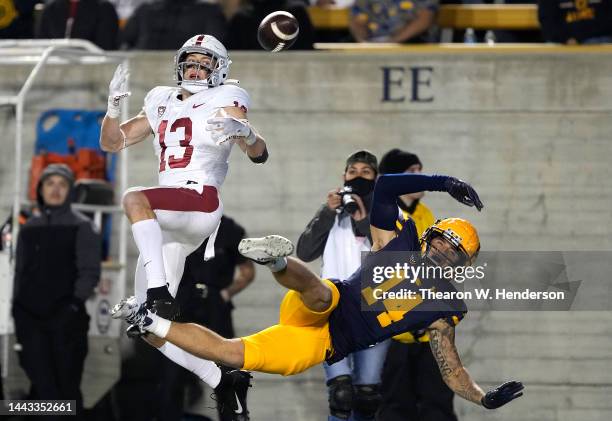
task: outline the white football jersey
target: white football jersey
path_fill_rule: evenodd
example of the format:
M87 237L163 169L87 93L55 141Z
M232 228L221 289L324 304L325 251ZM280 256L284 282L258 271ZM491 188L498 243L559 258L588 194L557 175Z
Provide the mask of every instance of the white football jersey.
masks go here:
M184 101L177 99L181 88L161 86L153 88L145 97L143 109L155 135L153 145L159 164L159 185L184 185L189 181L219 187L225 179L228 169L228 161L233 142L227 142L221 145L216 145L211 136L211 132L205 130L207 120L215 115L221 108L234 106L241 107L246 111L250 105L250 100L246 90L234 85L221 85L192 95Z

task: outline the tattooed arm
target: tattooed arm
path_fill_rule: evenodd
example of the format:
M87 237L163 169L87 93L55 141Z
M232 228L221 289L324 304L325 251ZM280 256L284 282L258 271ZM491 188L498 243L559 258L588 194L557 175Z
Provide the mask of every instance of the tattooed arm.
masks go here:
M430 345L433 355L436 360L443 379L450 389L460 396L479 405L482 405L482 398L486 395L483 391L473 380L462 364L456 349L454 342L455 336L454 327L451 326L441 318L428 327Z

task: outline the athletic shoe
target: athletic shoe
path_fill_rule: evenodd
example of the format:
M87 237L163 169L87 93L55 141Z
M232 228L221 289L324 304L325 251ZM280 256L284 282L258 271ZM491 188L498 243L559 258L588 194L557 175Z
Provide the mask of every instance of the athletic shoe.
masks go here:
M248 371L220 367L222 372L221 380L218 386L214 389L214 393L218 406L221 421L247 421L250 419L247 407L247 395L252 376Z
M151 312L159 316L168 320L175 321L180 317L180 308L178 303L168 290L167 286L163 286L161 287L147 288L147 297L146 301L147 307Z
M138 338L148 333L141 327L143 318L147 313L146 305L138 303L135 295L122 300L111 309L111 317L115 319L124 319L129 325L126 331L126 335L130 338Z
M163 298L161 299L156 299L151 301L147 301L146 306L148 310L152 313L157 314L158 316L171 321L176 321L180 316L180 307L177 301L173 298Z
M134 325L129 325L127 329L126 330L126 336L131 339L135 339L146 335L148 333L138 325L132 324Z
M290 240L278 235L269 235L269 236L258 238L246 238L240 241L238 248L238 250L243 256L260 264L266 264L272 262L278 258L288 256L292 254L294 250L294 245Z
M111 317L115 319L123 319L129 324L133 325L137 323L138 317L138 312L141 306L138 302L135 296L131 296L123 299L111 309Z

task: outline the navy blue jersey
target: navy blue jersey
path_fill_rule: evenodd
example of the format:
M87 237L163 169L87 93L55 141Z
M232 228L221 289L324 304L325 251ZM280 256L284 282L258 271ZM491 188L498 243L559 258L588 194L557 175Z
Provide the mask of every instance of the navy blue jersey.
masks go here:
M346 280L332 280L340 292L340 297L338 305L331 314L329 320L329 328L334 352L327 360L329 364L338 361L350 353L363 349L401 333L422 331L438 319L445 319L454 326L462 319L467 309L465 303L451 294L452 299L429 299L421 292L425 289L441 293L457 293L450 280L420 277L411 281L410 278L395 278L376 283L371 282L373 267L388 267L400 263L415 266L421 263L417 253L420 249L416 228L412 220L407 220L398 235L381 250L366 256L361 267ZM374 300L372 292L375 288L379 288L378 295L379 299L381 290L396 292L414 291L414 299L380 299ZM414 252L404 254L396 252ZM398 263L398 257L404 260Z

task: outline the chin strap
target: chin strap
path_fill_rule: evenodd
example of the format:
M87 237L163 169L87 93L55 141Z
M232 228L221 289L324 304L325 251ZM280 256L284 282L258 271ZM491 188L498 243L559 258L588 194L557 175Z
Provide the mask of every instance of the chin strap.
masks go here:
M180 87L193 94L199 93L212 87L211 85L207 85L193 84L189 83L186 81L180 83Z

